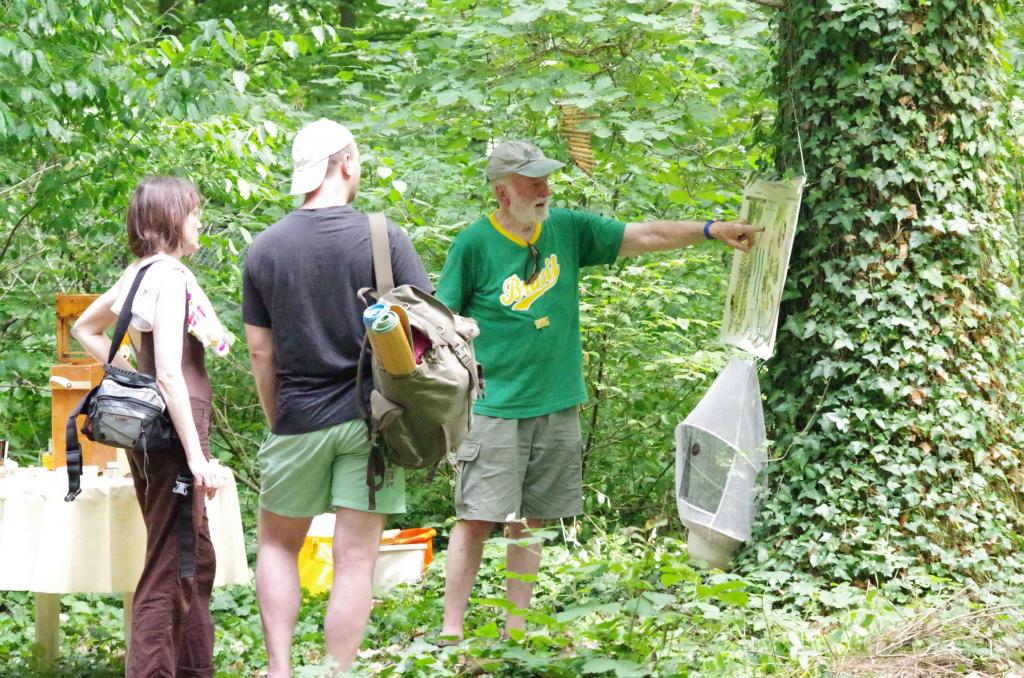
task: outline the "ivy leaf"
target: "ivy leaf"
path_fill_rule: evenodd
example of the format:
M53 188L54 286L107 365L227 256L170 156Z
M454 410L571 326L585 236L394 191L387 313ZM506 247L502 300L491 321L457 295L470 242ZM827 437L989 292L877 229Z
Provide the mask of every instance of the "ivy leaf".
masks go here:
M640 664L628 660L614 659L603 657L588 660L580 669L583 674L595 674L613 671L617 677L623 678L649 675L648 671Z
M745 591L724 591L717 597L723 602L732 605L742 607L747 605L749 601L749 594Z
M16 63L20 66L24 75L28 75L31 70L33 58L32 53L26 50L18 52L15 58Z
M689 202L689 195L681 189L676 188L669 192L668 199L675 204L684 204Z
M909 245L911 249L917 248L924 244L929 243L932 239L932 235L925 231L915 230L910 233Z
M511 14L499 20L499 23L507 25L519 25L532 23L542 16L544 11L542 7L522 7Z
M459 100L460 96L460 92L448 89L440 93L435 97L438 104L445 106L452 104Z
M881 32L881 27L878 21L874 17L870 17L861 22L860 28L870 31L877 34Z
M941 289L944 287L945 277L941 270L935 267L926 269L920 273L920 277L928 282L937 289Z
M623 604L616 602L606 603L594 602L581 605L568 607L555 616L557 622L564 623L578 619L592 613L597 613L612 614L621 610Z
M825 414L823 418L829 421L840 431L845 431L849 429L850 420L847 418L831 412Z
M844 583L831 590L825 590L821 591L819 598L824 604L834 608L844 608L849 607L859 601L863 598L863 593L854 587Z
M233 72L232 77L235 87L239 93L244 93L246 87L251 77L243 71L236 71Z
M670 594L650 591L643 594L646 599L651 602L655 609L660 609L673 603L677 600L676 596Z
M500 634L496 623L492 621L478 628L474 634L477 637L495 639L499 638Z
M643 140L645 137L644 131L638 126L632 125L627 128L623 134L624 139L628 142L633 143L637 143Z

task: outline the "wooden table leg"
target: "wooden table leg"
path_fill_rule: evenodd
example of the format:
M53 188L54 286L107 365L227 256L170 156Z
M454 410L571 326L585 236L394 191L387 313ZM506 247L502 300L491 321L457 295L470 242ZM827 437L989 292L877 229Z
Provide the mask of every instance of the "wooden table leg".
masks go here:
M60 594L42 593L35 593L35 631L36 641L41 649L41 660L44 666L55 666L59 653L59 626Z
M125 640L125 672L127 677L128 663L128 655L131 643L131 624L134 592L127 592L123 594L123 621Z

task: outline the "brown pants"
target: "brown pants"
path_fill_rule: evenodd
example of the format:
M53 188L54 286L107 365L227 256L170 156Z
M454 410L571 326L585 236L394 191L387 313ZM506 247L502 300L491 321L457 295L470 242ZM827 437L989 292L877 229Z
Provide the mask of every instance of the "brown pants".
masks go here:
M209 603L215 572L215 556L210 538L204 498L190 489L187 498L173 492L179 472L191 478L183 449L177 445L173 448L149 452L147 462L141 452L131 451L129 457L136 492L147 531L147 543L144 567L135 591L131 623L131 639L127 659L128 678L208 677L213 675L213 650L214 632ZM192 409L204 452L208 455L209 404L193 399Z

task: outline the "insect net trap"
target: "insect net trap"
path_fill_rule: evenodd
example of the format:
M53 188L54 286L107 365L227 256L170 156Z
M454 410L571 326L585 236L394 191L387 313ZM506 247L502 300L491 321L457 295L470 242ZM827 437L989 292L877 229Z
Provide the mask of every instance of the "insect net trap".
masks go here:
M734 359L717 378L701 401L676 429L676 496L680 519L689 530L689 552L694 561L703 561L714 567L724 568L737 547L751 538L751 528L756 509L757 476L767 461L765 425L756 367L752 362Z

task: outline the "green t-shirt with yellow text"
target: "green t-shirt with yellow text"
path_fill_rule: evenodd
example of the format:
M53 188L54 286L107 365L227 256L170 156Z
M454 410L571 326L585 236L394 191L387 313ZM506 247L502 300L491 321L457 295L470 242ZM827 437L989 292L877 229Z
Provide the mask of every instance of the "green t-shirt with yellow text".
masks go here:
M487 397L476 402L474 413L503 418L527 418L546 414L586 402L587 396L582 367L582 352L579 328L579 279L581 267L613 263L621 247L625 223L588 213L555 208L533 234L528 244L502 228L493 214L476 221L456 236L441 275L436 295L455 312L475 319L481 331L474 343L477 359L483 365ZM539 273L531 284L526 281L532 270L529 243L539 251Z

